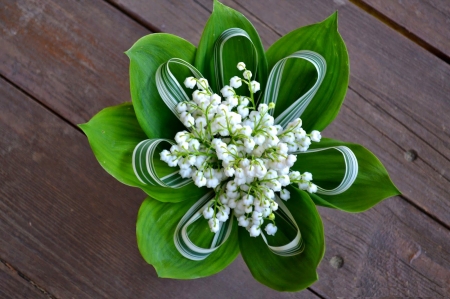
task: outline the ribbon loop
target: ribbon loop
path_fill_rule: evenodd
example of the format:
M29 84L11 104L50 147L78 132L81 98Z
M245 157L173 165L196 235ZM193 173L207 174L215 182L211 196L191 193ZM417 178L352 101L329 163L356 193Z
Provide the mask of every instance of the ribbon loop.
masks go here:
M337 195L342 193L349 189L356 179L358 172L358 163L357 159L355 155L351 149L345 146L334 146L336 147L331 147L312 149L308 150L305 152L296 151L291 154L304 154L322 151L326 150L333 149L337 150L342 153L344 159L345 165L345 171L343 179L339 185L335 188L330 190L322 188L318 186L317 191L318 194L331 195Z
M177 58L172 58L165 63L161 64L157 70L155 79L158 92L164 102L177 118L180 119L180 116L176 109L177 104L184 101L190 101L190 97L186 93L176 78L172 73L169 66L173 63L181 65L187 67L191 72L194 77L198 79L203 78L203 75L193 66L189 63L181 59ZM209 87L208 89L212 94L212 91Z
M276 196L276 202L278 203L279 207L277 211L275 211L276 216L284 219L287 223L291 225L291 227L297 231L295 238L287 244L280 246L273 246L269 245L265 235L261 230L261 235L264 241L270 250L275 254L282 256L292 256L300 254L304 251L305 245L301 236L300 230L293 216L290 212L286 206L278 196Z
M268 80L266 89L264 93L263 103L268 104L272 102L276 103L282 78L284 68L288 59L295 58L303 59L313 64L317 71L318 75L317 80L311 89L309 90L292 104L275 119L275 123L285 127L288 123L301 116L313 98L320 86L325 76L326 70L326 61L321 55L315 52L306 50L298 51L282 59L275 64L270 73ZM269 111L273 115L274 109Z
M182 178L180 175L178 170L171 173L163 177L159 177L157 173L156 168L153 162L153 158L159 143L166 142L172 145L176 144L172 140L166 139L147 139L138 144L133 151L132 160L133 171L140 182L144 184L173 188L180 188L192 182L192 179L188 178Z
M190 225L202 217L202 211L210 206L214 203L214 192L211 191L198 200L186 213L181 219L175 230L174 237L174 243L179 252L185 257L191 260L198 261L205 259L213 252L219 248L229 237L233 226L233 221L234 215L231 213L229 219L225 222L220 222L220 226L219 231L215 233L210 248L203 248L196 245L190 240L187 230Z
M254 78L256 78L257 71L258 67L258 55L255 47L249 35L245 30L238 28L231 28L224 31L217 39L214 45L214 59L215 73L216 83L219 88L224 87L225 83L223 67L223 48L226 42L231 38L240 36L248 39L252 45L255 54L254 57L254 63L255 67L254 74Z

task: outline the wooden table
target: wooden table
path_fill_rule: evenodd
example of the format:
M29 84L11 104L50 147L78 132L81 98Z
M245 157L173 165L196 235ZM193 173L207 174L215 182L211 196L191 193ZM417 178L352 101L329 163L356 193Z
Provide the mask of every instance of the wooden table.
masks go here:
M320 281L301 293L277 293L256 282L240 257L222 273L208 278L190 281L158 279L153 268L145 263L137 249L135 237L135 222L138 209L145 196L141 191L121 184L104 172L93 156L86 138L76 125L87 121L102 108L130 100L128 80L128 59L123 53L139 38L152 32L162 31L179 35L196 44L211 10L212 0L149 0L1 0L0 9L0 298L306 298L399 297L416 296L433 298L450 297L450 65L450 5L448 0L350 0L224 0L225 4L241 11L254 23L266 48L284 34L298 27L320 21L337 9L339 13L339 29L347 45L351 63L351 78L346 100L336 121L323 133L327 136L362 144L375 153L384 164L404 195L386 200L367 212L353 215L321 208L326 234L327 251L319 269ZM337 256L344 260L341 268L329 262Z

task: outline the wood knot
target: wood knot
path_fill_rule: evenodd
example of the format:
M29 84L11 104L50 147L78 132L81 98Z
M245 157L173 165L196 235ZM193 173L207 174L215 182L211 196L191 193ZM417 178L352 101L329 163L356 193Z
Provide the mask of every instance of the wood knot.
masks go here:
M344 261L342 257L336 255L331 258L329 262L332 267L336 269L338 269L342 267L344 263Z
M411 162L415 160L416 160L417 156L417 152L414 150L409 150L405 152L404 155L405 160L409 161L407 162Z

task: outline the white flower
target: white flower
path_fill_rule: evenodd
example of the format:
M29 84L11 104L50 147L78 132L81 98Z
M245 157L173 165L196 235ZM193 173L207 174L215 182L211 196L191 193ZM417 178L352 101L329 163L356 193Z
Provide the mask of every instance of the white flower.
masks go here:
M208 222L211 232L215 233L219 231L220 226L219 224L219 220L216 218L212 218L208 220Z
M277 231L277 227L275 226L271 223L269 223L265 228L266 233L269 235L275 235L276 231Z
M312 180L312 174L308 172L304 172L301 176L301 179L309 182L310 181Z
M310 139L315 142L320 142L321 138L321 133L319 131L315 130L313 130L310 135Z
M250 232L250 236L252 237L256 237L260 235L261 231L260 227L257 225L252 225L249 231Z
M209 208L204 209L202 215L203 213L203 215L205 219L209 219L213 217L214 213L214 211L212 207L207 207Z
M187 77L184 82L184 84L186 87L187 88L193 89L195 86L197 82L194 77Z
M235 94L233 88L227 85L225 85L221 90L220 92L222 93L223 97L227 97L232 96Z
M229 217L228 212L227 214L225 210L220 210L216 215L216 216L220 223L221 222L225 222Z
M317 191L317 185L313 184L314 183L309 183L309 185L306 190L310 193L316 193Z
M237 65L238 70L243 71L246 67L245 63L243 62L239 62Z
M254 94L255 93L259 91L260 89L260 83L256 81L252 81L250 82L251 90Z
M197 88L201 90L207 90L209 86L208 80L204 78L200 78L197 83Z
M230 86L234 88L238 88L241 87L242 83L241 78L237 76L235 76L230 79Z
M252 74L250 70L245 70L243 73L243 77L248 80L250 80L252 76Z
M290 192L286 189L282 189L280 192L280 198L286 201L290 198Z

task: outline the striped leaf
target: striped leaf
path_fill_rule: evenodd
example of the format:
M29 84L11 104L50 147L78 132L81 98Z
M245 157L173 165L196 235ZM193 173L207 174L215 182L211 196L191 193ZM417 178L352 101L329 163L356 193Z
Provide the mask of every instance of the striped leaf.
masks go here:
M345 170L343 178L340 184L335 188L329 190L318 186L317 194L330 195L337 195L342 193L349 189L355 181L357 177L358 173L358 163L357 159L355 155L351 149L345 146L336 146L334 147L328 147L322 148L310 149L305 152L298 151L291 154L305 154L319 152L333 149L339 151L343 156L344 161L345 165Z
M215 74L216 86L222 87L229 84L229 81L225 80L224 64L224 60L223 49L226 43L231 39L235 37L243 37L251 43L251 48L247 51L252 53L253 61L249 61L244 63L253 63L253 77L256 78L258 69L258 54L256 48L251 39L249 35L245 30L238 28L231 28L224 31L217 39L214 45L214 56ZM229 64L229 61L225 61L225 63Z
M162 142L166 142L172 145L176 143L168 139L147 139L138 144L133 151L132 160L133 171L140 182L145 185L150 184L148 185L176 188L180 188L187 185L193 181L189 178L182 178L179 173L178 166L176 171L172 171L164 176L161 176L155 164L154 156L156 151L157 155L156 159L159 162L159 154L158 147ZM163 163L158 163L159 168L164 168L167 173L167 169L172 169L167 164Z
M325 248L323 225L315 205L307 193L290 186L288 188L292 197L289 200L283 203L290 212L297 227L301 228L301 235L304 245L301 254L282 256L274 253L266 244L262 238L254 238L249 235L248 231L244 228L239 228L239 243L242 256L255 279L269 287L281 291L297 291L306 288L318 279L316 269L323 256ZM286 244L286 241L291 240L295 237L295 231L289 221L287 222L280 218L276 218L278 230L274 236L267 236L268 241L272 244Z
M242 62L246 63L248 69L255 75L254 80L260 82L263 88L266 81L268 73L267 62L264 49L258 33L246 17L239 12L230 8L215 0L212 13L204 29L195 56L195 67L205 76L209 79L213 90L218 91L225 85L229 84L229 80L234 76L242 76L242 72L237 69L238 62ZM220 61L217 57L218 51L222 51L221 55L223 63L220 68L222 73L221 78L217 78ZM238 93L245 96L249 95L249 90L241 86ZM220 36L223 41L216 42ZM257 64L254 62L257 58Z
M189 101L192 99L187 94L174 75L170 69L170 65L174 64L185 67L191 72L194 77L198 79L203 78L202 74L193 66L189 63L181 59L177 58L171 58L167 62L160 65L156 72L156 86L160 96L166 105L178 119L180 114L176 111L177 104L184 101ZM213 91L210 89L208 90L211 92Z
M190 208L197 203L200 197L195 199L191 199L178 203L164 203L148 197L142 204L139 210L136 227L136 232L139 249L145 261L154 266L157 272L159 277L182 279L191 279L208 276L217 273L225 268L235 259L239 252L236 221L233 222L232 228L227 241L203 260L192 260L183 256L175 246L174 237L174 233L181 220ZM207 247L212 243L215 236L209 229L207 221L200 219L189 226L188 230L190 238L194 243L201 247Z
M214 192L209 192L195 203L180 220L175 230L174 239L175 246L182 255L190 260L197 261L203 260L220 247L229 237L233 226L234 217L231 213L228 220L220 225L219 231L215 233L209 248L203 248L196 245L192 242L189 236L188 231L189 226L200 219L206 221L202 215L203 210L213 205L214 203Z
M193 182L179 189L168 189L164 187L147 184L143 184L137 177L133 169L133 151L140 142L148 138L139 125L133 107L132 103L125 103L120 105L109 107L104 109L97 114L87 123L79 125L88 138L91 147L96 158L101 166L111 175L119 181L126 185L140 188L151 197L164 202L178 202L187 200L198 199L206 193L206 188L198 188ZM173 172L175 170L169 167L166 163L158 159L154 161L160 175L164 176Z
M281 112L276 109L278 115L275 119L275 123L284 127L293 120L301 116L317 92L326 74L326 63L324 58L319 54L311 51L304 50L298 51L278 61L271 70L268 80L266 89L264 94L263 103L269 104L271 102L276 103L279 95L280 85L282 81L283 72L287 61L290 59L303 59L311 63L315 68L317 72L317 79L313 86L304 94L290 105L288 108ZM270 110L270 114L274 115L274 110ZM298 82L297 86L299 87L303 82ZM296 87L290 86L291 89Z
M380 161L368 150L361 145L344 142L327 138L323 138L320 142L311 144L309 154L297 154L297 161L291 169L303 172L306 171L313 173L313 182L327 191L309 195L314 201L318 205L339 209L348 212L361 212L367 210L386 198L399 194L399 192L393 184L386 170Z
M338 31L337 20L337 13L335 13L322 22L297 29L280 38L266 52L267 59L270 70L282 59L298 51L307 50L320 54L325 60L327 64L327 72L320 87L315 96L302 115L303 127L307 132L314 130L322 131L335 118L339 111L347 90L349 77L349 65L347 49ZM280 90L278 97L275 117L286 109L316 83L316 70L311 64L302 59L291 60L286 64Z
M290 225L296 232L295 238L287 244L280 246L271 246L268 241L263 231L261 231L261 235L268 248L275 254L282 256L293 256L302 253L305 247L305 245L302 240L300 230L293 216L281 199L276 195L276 200L279 206L278 210L274 212L278 221L280 218Z
M154 33L141 38L126 53L130 60L130 88L133 105L136 111L136 115L141 127L146 134L148 138L173 138L177 132L182 131L184 127L162 99L156 85L156 74L161 65L168 62L171 58L178 58L189 63L193 63L196 51L195 46L180 37L164 33ZM189 77L191 73L189 69L178 64L173 64L172 73L177 79Z

